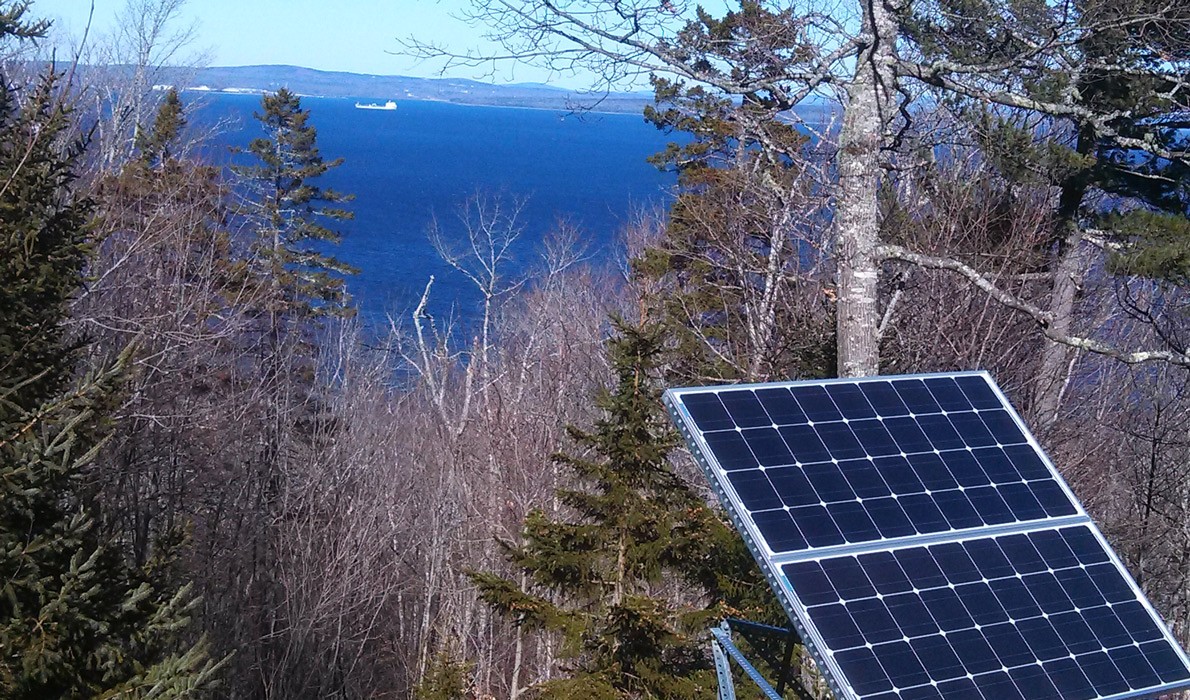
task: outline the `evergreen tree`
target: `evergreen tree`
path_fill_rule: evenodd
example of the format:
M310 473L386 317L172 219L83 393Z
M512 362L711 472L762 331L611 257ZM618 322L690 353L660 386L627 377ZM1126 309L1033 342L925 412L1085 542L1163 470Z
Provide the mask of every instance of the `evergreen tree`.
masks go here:
M138 132L137 145L140 155L139 161L150 167L160 166L172 160L177 154L170 151L176 146L186 122L179 94L176 89L171 88L167 93L159 108L151 130Z
M472 664L453 660L449 653L443 652L436 656L420 681L414 689L414 700L464 700L467 696L468 681Z
M833 309L821 287L829 280L815 272L818 242L809 237L824 224L815 220L815 207L807 173L809 139L791 122L773 118L782 105L759 93L737 102L684 82L654 77L656 106L645 107L645 118L660 129L688 136L650 159L656 166L677 171L680 191L670 209L663 236L634 262L634 271L660 293L653 298L671 345L667 363L670 377L682 383L703 383L708 379L763 381L773 378L812 377L831 373L834 366ZM756 23L752 31L764 34L772 29L773 18L755 11L730 15L720 23L708 19L713 35L738 31L734 25Z
M324 161L316 143L316 129L308 123L310 112L302 108L298 96L283 88L262 98L262 110L254 114L267 136L253 140L242 152L254 158L254 164L233 167L234 172L247 179L254 189L253 200L257 237L253 252L260 260L262 280L273 290L269 311L275 317L295 313L300 317L350 315L351 308L342 275L355 274L355 269L324 252L326 244L337 244L342 237L325 223L350 219L353 215L339 206L353 197L317 185L315 180L343 163L342 159Z
M663 236L632 263L634 273L653 293L649 303L666 339L663 363L667 379L679 384L831 376L835 366L833 305L824 290L830 280L816 269L814 231L825 227L812 217L815 206L806 175L810 141L792 121L772 118L781 106L760 93L735 102L696 85L654 77L656 105L645 108L645 117L659 129L689 136L651 158L654 164L677 171L680 191L670 209ZM708 521L697 568L692 571L700 589L718 603L719 613L783 627L790 623L743 540L718 509ZM755 33L778 37L774 18L751 6L719 22L705 18L713 35L729 34L743 26ZM772 637L752 639L754 659L783 657L785 643Z
M98 533L82 490L81 476L98 453L119 376L117 371L91 372L81 380L74 379L82 342L71 339L65 328L69 303L82 282L90 243L88 226L93 204L73 191L73 165L82 148L64 142L70 116L59 100L54 76L48 75L24 98L11 88L0 91L0 221L0 651L0 697L19 699L112 697L135 698L191 698L211 684L218 666L207 658L201 644L174 653L195 601L186 587L177 588L168 572L175 547L165 544L145 567L130 566L122 552ZM22 30L9 28L13 5L0 12L0 31L20 36Z
M50 22L46 20L35 20L28 17L28 13L32 5L32 0L6 0L0 3L0 41L6 41L12 39L34 39L43 38L50 26Z
M279 533L287 516L281 495L293 470L289 463L332 427L333 419L314 380L317 349L311 337L325 320L353 314L343 277L356 271L325 251L341 237L330 226L353 215L339 206L352 198L319 185L320 178L342 163L342 159L324 160L317 145L317 135L298 97L285 88L262 97L261 109L255 116L265 133L240 152L253 162L232 169L247 182L249 203L248 222L252 237L244 270L248 287L256 286L257 297L249 302L259 318L263 342L254 342L258 366L252 379L259 388L258 413L253 425L258 452L242 455L249 464L242 486L255 506L244 517L255 520L243 545L247 554L245 600L250 602L236 631L245 642L238 662L255 674L261 669L291 668L295 657L285 638L274 631L300 622L290 620L286 592L277 574L288 545ZM254 692L266 693L264 686Z
M695 584L714 535L714 521L705 505L670 468L666 459L678 440L660 406L656 375L661 343L655 329L633 328L621 323L609 347L618 382L612 390L602 392L595 403L604 414L590 431L570 427L569 433L586 456L558 454L556 460L574 474L576 486L557 491L568 514L555 518L538 509L526 518L521 546L504 543L509 560L528 575L530 585L523 589L515 582L490 573L472 574L484 600L518 624L562 634L568 677L547 681L536 688L542 698L713 698L715 684L703 643L698 637L713 617L711 610L678 604L663 594L667 584L672 595L675 580Z
M1190 240L1184 235L1190 208L1189 105L1178 76L1166 62L1174 55L1184 60L1190 47L1190 13L1153 0L1079 0L1070 7L1078 37L1065 60L1078 62L1079 70L1071 70L1066 62L1042 63L1028 72L1003 71L981 79L985 89L1013 90L1041 103L1067 94L1080 109L1056 116L1026 107L992 109L984 100L961 93L944 96L948 103L973 119L982 149L1004 177L1014 184L1053 186L1058 189L1053 245L1063 244L1071 228L1090 227L1117 238L1115 269L1121 272L1176 279L1189 272ZM992 60L1015 59L1034 50L1027 37L1058 35L1058 20L1036 2L1002 5L994 0L932 0L905 10L905 34L920 45L926 58L969 64ZM979 21L955 20L956 10Z
M65 118L50 104L49 85L42 85L32 104L19 110L15 91L0 88L0 166L5 174L23 176L16 182L25 188L4 187L0 192L0 247L0 347L0 394L5 400L0 409L0 422L33 411L58 393L69 378L75 357L65 345L65 332L61 322L67 314L67 303L81 281L80 270L87 256L86 203L79 201L61 207L56 196L71 182L69 163L47 142L64 128ZM52 130L44 135L37 133L42 129Z

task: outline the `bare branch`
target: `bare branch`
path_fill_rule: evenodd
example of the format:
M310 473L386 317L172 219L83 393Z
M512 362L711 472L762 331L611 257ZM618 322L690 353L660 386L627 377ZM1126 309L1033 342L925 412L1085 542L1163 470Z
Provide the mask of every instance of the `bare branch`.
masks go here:
M965 278L985 293L1003 305L1021 312L1033 319L1043 334L1051 341L1077 349L1105 356L1127 364L1136 364L1154 361L1163 361L1182 366L1190 366L1190 354L1184 351L1166 350L1125 351L1099 340L1058 333L1052 329L1054 319L1052 314L1010 292L999 287L993 280L959 260L920 254L896 245L882 244L877 247L877 255L884 260L899 260L930 269L947 270Z

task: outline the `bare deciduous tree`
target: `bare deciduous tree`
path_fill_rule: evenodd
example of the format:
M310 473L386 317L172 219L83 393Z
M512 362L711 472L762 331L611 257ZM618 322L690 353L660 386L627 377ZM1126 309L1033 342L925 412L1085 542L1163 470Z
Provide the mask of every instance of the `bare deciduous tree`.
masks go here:
M89 37L78 49L80 60L86 67L84 92L89 93L97 121L97 150L100 170L110 172L132 156L136 148L138 135L151 119L163 94L160 88L180 82L184 85L206 61L206 52L196 49L197 31L195 25L182 23L182 11L189 0L126 0L116 14L115 29L110 35Z

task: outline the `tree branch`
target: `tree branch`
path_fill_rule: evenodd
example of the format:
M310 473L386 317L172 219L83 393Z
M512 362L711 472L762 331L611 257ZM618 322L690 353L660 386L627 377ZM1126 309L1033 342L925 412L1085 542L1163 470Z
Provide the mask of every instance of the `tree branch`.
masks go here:
M1010 292L1000 288L988 277L963 262L950 258L931 256L913 252L901 246L886 244L877 247L876 253L878 258L884 260L898 260L916 265L923 268L949 271L964 277L978 288L1003 305L1026 314L1035 321L1042 332L1051 341L1077 349L1109 357L1127 364L1138 364L1153 361L1162 361L1181 366L1190 366L1190 354L1185 351L1163 350L1125 351L1099 340L1065 334L1053 330L1053 315Z

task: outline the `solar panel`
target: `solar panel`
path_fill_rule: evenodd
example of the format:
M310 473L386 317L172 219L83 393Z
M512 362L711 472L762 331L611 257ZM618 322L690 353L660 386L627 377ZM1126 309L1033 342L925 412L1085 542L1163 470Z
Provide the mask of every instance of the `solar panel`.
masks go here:
M969 373L675 389L664 396L675 421L838 697L871 700L1080 700L1151 697L1190 686L1190 662L988 374Z

